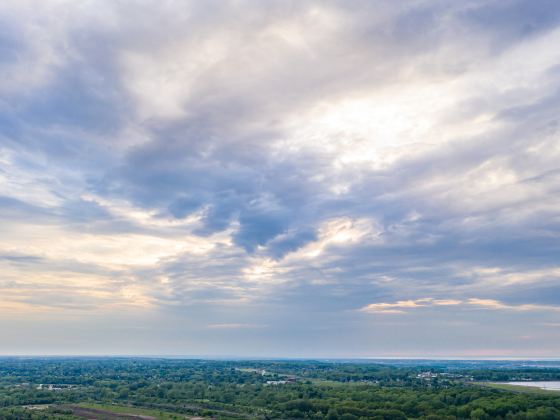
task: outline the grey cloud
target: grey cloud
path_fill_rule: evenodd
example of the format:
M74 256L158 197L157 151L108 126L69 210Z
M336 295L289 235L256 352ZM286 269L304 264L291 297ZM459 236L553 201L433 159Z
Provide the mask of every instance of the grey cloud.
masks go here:
M533 78L504 80L516 69L498 66L514 50L557 30L560 8L545 0L530 4L521 1L453 3L447 2L357 2L257 3L148 2L142 5L103 3L97 11L75 6L50 47L56 57L43 81L4 95L0 102L0 179L19 191L1 190L0 211L4 222L48 225L98 238L131 234L163 239L189 238L195 245L157 260L151 267L133 266L119 270L73 259L55 260L0 251L0 260L13 265L37 265L45 272L93 273L106 279L113 290L128 285L145 289L162 311L195 318L198 309L202 324L264 324L285 335L289 320L308 313L306 325L297 326L301 341L307 343L305 327L314 332L328 318L345 334L369 332L369 320L354 311L368 304L426 297L437 299L494 299L510 303L556 304L555 278L538 278L534 284L495 284L467 269L506 267L513 273L557 267L558 243L558 61L551 60ZM404 147L394 162L377 167L367 161L336 166L336 158L359 143L376 144L377 138L358 138L348 129L311 139L294 138L294 120L321 106L384 92L399 92L416 83L431 91L445 82L454 100L441 115L442 139L422 138ZM321 241L321 232L329 221L340 218L372 220L379 229L377 241L327 242L317 258L298 257L298 252ZM33 36L7 24L0 31L0 74L18 64L18 52L34 51ZM95 307L96 301L69 295L54 302L60 308ZM43 206L23 191L30 183L56 198ZM232 244L216 243L209 250L197 248L194 238L205 242L225 233ZM141 214L135 219L110 207L122 201ZM258 264L272 266L270 277L246 274ZM455 321L480 323L484 314L460 313ZM486 117L490 128L475 134L467 131ZM35 305L54 297L44 290L27 303ZM493 313L488 323L500 329L506 321ZM374 341L369 335L352 341L367 348ZM238 320L220 319L237 314L236 305L243 308ZM201 217L190 225L179 225L191 216ZM166 94L173 112L164 115ZM395 149L387 146L378 153L390 155ZM435 322L437 313L417 322ZM379 333L387 332L380 323L372 327ZM390 126L391 121L382 121L380 131ZM266 311L269 306L288 318Z

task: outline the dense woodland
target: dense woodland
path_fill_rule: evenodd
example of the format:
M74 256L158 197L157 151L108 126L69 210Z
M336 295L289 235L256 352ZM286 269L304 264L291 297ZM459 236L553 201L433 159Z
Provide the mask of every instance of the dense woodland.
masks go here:
M485 386L483 381L534 380L560 380L560 368L552 366L520 365L474 365L456 362L432 364L425 363L395 364L367 362L269 361L220 361L129 358L0 358L0 419L75 419L70 406L90 402L147 408L181 418L189 415L220 418L299 419L520 419L560 419L560 393L512 392ZM47 404L46 410L35 408Z

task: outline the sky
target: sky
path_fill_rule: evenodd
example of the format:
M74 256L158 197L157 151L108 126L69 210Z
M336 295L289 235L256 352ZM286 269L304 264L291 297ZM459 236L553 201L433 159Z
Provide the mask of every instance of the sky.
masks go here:
M82 0L3 0L0 8L0 354L77 354L194 355L212 357L377 357L560 358L560 35L560 4L555 0L260 1Z

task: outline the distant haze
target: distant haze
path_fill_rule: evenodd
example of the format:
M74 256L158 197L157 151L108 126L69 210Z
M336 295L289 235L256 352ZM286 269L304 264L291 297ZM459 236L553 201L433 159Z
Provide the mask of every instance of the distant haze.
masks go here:
M552 0L417 1L142 1L4 0L0 6L0 329L2 354L73 354L196 355L217 357L404 358L556 358L560 341L560 3Z

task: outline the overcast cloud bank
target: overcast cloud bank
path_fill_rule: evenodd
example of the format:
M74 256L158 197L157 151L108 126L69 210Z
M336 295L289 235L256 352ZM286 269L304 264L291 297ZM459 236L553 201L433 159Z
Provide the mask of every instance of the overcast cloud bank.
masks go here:
M0 8L0 319L5 336L3 353L133 353L280 356L558 356L560 313L560 135L560 6L556 1L194 2L172 1L114 2L5 1Z

